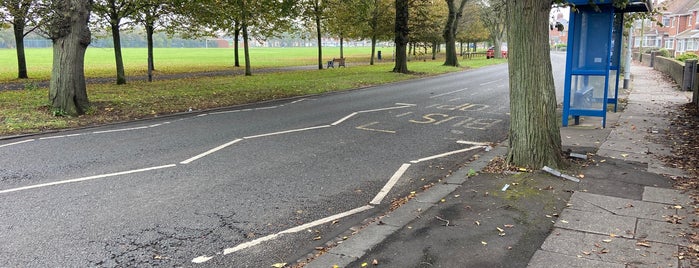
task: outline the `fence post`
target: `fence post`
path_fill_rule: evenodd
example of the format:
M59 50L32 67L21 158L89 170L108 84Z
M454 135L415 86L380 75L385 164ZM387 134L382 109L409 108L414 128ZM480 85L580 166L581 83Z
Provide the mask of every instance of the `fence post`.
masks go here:
M682 89L688 91L693 89L694 87L694 83L697 73L697 60L695 59L687 59L689 60L685 60L685 64L683 78Z
M656 55L656 51L651 51L650 54L650 63L649 67L654 67L654 64Z

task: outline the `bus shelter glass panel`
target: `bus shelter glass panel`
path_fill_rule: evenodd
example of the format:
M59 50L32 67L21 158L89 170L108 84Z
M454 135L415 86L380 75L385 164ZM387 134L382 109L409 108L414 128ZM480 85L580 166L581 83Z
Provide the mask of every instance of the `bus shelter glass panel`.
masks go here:
M571 78L571 85L570 89L571 103L570 108L575 110L588 111L594 111L603 109L606 105L604 96L605 90L606 77L602 75L598 76L588 75L573 75ZM590 112L584 112L580 115L586 115Z

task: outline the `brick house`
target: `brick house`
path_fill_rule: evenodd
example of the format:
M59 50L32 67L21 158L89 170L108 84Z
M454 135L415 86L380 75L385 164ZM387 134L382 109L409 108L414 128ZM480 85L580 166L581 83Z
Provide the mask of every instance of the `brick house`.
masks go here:
M654 3L655 7L665 7L655 19L663 25L661 26L649 20L635 22L635 36L642 36L642 38L635 38L634 48L641 48L641 41L644 48L664 48L668 50L676 56L686 52L692 52L697 53L699 50L699 20L697 20L699 9L699 0L667 0L660 4Z

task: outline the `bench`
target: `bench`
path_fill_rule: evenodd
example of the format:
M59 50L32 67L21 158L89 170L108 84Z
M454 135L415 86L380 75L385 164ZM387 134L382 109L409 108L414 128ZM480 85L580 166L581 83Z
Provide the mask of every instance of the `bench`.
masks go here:
M335 66L336 63L338 67L346 67L345 62L345 58L333 58L333 60L327 62L327 68L334 68Z

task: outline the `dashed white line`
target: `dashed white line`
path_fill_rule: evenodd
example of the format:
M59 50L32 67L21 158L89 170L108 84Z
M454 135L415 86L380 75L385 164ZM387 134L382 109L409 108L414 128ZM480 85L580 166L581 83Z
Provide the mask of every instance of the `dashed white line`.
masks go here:
M32 189L45 187L64 184L80 182L98 179L123 175L143 172L174 167L177 165L171 164L169 165L159 166L147 168L133 170L114 173L98 175L80 178L66 180L28 186L4 190L0 190L0 194L2 194Z
M342 218L366 211L375 207L367 205L358 208L324 218L308 223L295 227L288 229L278 233L273 234L240 244L234 247L224 249L223 255L229 254L245 249L258 245L264 242L272 240L284 234L288 234L295 233L323 224L334 221L338 219ZM194 263L203 263L213 258L213 256L199 256L191 261Z
M397 182L407 170L411 165L412 164L403 164L394 174L389 180L386 184L379 192L375 197L370 203L370 204L375 205L379 205L381 202L390 191Z
M480 86L488 85L491 84L499 82L499 80L494 80L496 81L485 82L487 83L481 83Z
M204 157L208 155L218 151L243 140L244 139L237 139L235 140L234 140L214 148L206 152L200 154L194 157L188 159L184 161L180 162L180 164L188 164L194 161Z
M324 125L320 126L306 128L290 130L263 134L251 136L244 137L244 139L251 139L276 135L292 133L297 132L299 132L311 130L324 128L331 127L331 125Z
M3 147L16 145L26 143L35 141L35 139L30 139L21 141L18 142L10 143L2 145L0 145L0 148Z
M468 148L449 152L424 158L416 160L414 160L409 162L414 164L430 160L447 156L464 152L474 150L479 148L483 148L485 146L474 146Z
M128 128L118 129L102 131L97 131L91 133L93 134L101 134L119 132L137 130L150 128L147 126L140 126L142 127L138 127Z
M468 90L468 88L464 88L462 89L453 91L440 94L429 97L431 98L435 98L443 96L452 94L460 92L467 90Z
M332 126L336 126L352 117L358 114L357 112L353 112L353 113L331 124Z

